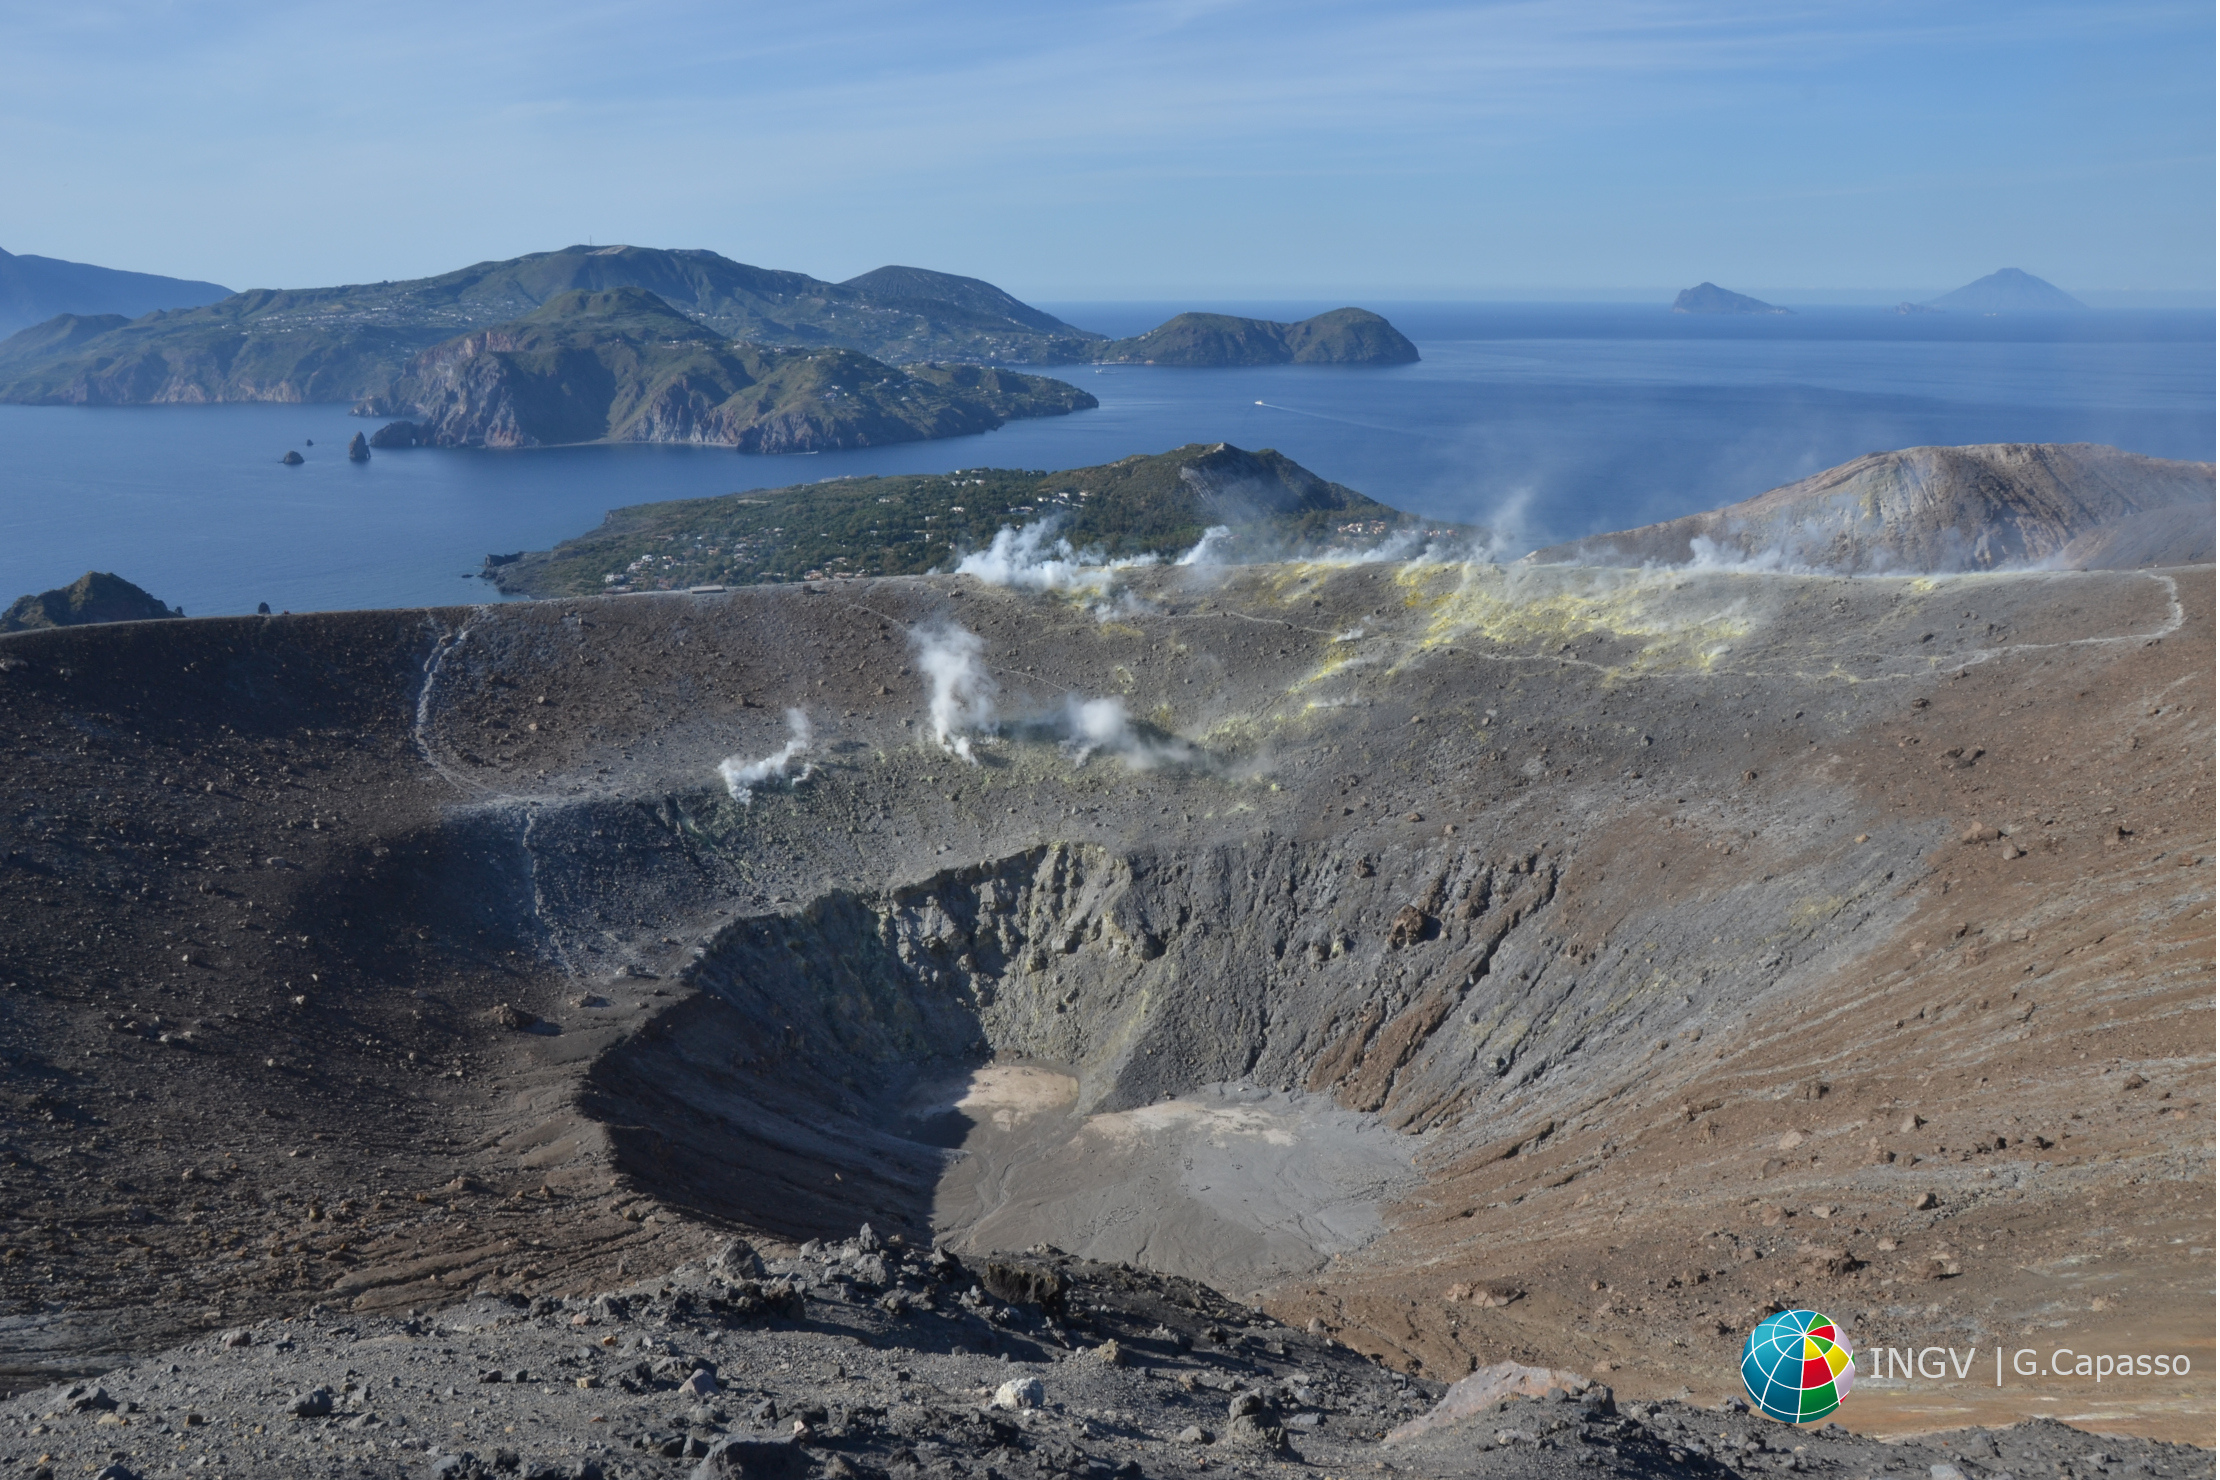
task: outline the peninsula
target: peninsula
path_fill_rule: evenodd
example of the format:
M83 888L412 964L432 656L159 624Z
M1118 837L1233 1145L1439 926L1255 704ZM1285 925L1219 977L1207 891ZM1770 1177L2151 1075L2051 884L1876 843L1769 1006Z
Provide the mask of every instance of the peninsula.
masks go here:
M544 551L489 560L484 574L508 595L554 596L797 580L928 573L991 541L1002 528L1044 524L1078 549L1098 551L1105 558L1173 557L1196 546L1212 526L1228 526L1217 547L1232 560L1376 544L1395 532L1422 529L1422 520L1312 473L1274 450L1251 452L1222 443L1193 445L1101 466L1061 471L974 469L950 474L854 478L706 499L657 502L613 510L599 528Z

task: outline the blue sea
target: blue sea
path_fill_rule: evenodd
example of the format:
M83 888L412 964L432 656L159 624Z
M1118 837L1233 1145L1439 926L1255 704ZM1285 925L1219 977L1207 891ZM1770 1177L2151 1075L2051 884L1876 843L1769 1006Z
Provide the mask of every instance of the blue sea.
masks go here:
M380 453L364 466L344 460L348 437L372 426L335 405L103 409L0 406L0 600L65 583L90 568L117 572L192 615L431 604L488 599L475 574L485 554L545 547L591 528L614 506L869 474L998 467L1071 468L1200 441L1277 448L1318 473L1414 513L1490 526L1513 550L1671 517L1742 499L1874 449L2006 441L2094 441L2162 457L2212 461L2216 447L2213 313L2108 310L2061 317L1902 316L1876 308L1806 309L1778 318L1694 318L1642 305L1373 303L1420 345L1421 363L1387 369L1070 367L1054 372L1096 394L1101 408L970 437L837 454L753 456L699 448L603 447L504 452L432 450ZM1110 334L1136 333L1192 306L1291 320L1337 304L1042 304L1065 320ZM292 447L308 460L295 469L277 462Z

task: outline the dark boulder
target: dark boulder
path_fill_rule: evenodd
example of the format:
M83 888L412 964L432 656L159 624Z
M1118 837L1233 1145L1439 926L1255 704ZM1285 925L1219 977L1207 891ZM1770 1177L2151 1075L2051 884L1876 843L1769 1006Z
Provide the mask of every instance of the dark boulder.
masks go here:
M792 1443L730 1437L716 1442L693 1472L693 1480L799 1480L810 1471L807 1455Z
M988 1262L980 1276L980 1283L988 1294L1006 1303L1015 1305L1034 1304L1051 1313L1060 1308L1067 1286L1064 1276L1055 1269L1026 1264Z
M283 465L290 466L298 466L303 464L305 460L299 451L289 449L280 460Z

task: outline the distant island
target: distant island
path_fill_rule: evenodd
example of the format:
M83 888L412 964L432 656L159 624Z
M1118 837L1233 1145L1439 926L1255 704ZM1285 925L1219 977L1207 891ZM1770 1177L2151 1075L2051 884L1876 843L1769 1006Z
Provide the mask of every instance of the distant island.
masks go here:
M359 415L410 417L381 429L370 444L380 448L425 446L517 448L608 441L698 443L771 454L854 448L988 431L1012 419L1064 414L1098 405L1094 396L1053 379L975 365L921 364L900 369L851 350L770 348L730 338L684 315L650 291L630 287L598 292L570 290L514 321L453 338L420 353L392 383L355 406Z
M1141 363L1168 366L1244 366L1290 364L1385 365L1415 363L1420 357L1416 346L1379 314L1356 308L1340 308L1294 323L1199 312L1183 313L1143 335L1096 345L1091 357L1100 363Z
M20 597L0 613L0 633L102 623L181 618L184 614L181 608L169 607L138 586L111 573L88 572L67 586Z
M553 596L930 572L991 541L1001 527L1048 523L1076 546L1114 558L1171 557L1194 547L1212 526L1230 526L1221 550L1230 559L1271 558L1299 550L1373 545L1397 531L1422 528L1417 518L1315 475L1272 449L1254 452L1223 444L1197 444L1101 466L1062 471L975 469L940 475L850 478L706 499L657 502L613 510L599 528L545 551L488 557L483 574L508 595Z
M2086 312L2086 304L2046 281L2016 268L2004 268L1921 305L1900 305L1899 312L1931 311L1993 314L2031 312Z
M117 315L127 319L160 310L186 308L214 302L232 293L219 284L123 270L28 254L17 255L0 249L0 336L61 316Z
M1679 292L1672 307L1672 312L1684 314L1744 314L1789 315L1793 310L1770 304L1750 296L1723 289L1709 281Z

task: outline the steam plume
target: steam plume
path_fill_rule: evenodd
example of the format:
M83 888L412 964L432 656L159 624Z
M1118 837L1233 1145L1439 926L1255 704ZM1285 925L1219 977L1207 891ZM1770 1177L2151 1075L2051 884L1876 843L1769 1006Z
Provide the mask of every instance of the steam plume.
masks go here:
M1152 739L1136 728L1121 697L1084 699L1074 695L1067 698L1062 711L1049 717L1049 727L1063 735L1063 747L1081 765L1098 752L1114 755L1133 770L1147 770L1159 765L1189 763L1199 758L1193 747L1175 739Z
M805 759L812 744L812 728L806 715L800 708L790 708L785 712L790 736L785 745L768 756L749 762L736 755L728 757L717 765L717 772L724 781L731 797L745 805L750 803L756 787L774 779L783 779L794 762L803 761L795 781L807 780L812 767Z
M1196 545L1178 557L1174 564L1183 567L1209 567L1222 563L1221 549L1231 540L1232 531L1229 525L1215 525L1206 529Z
M956 564L955 573L972 576L988 584L1035 591L1067 593L1079 599L1099 620L1133 610L1132 594L1116 590L1116 575L1124 570L1157 564L1157 557L1150 555L1109 560L1097 549L1076 549L1069 540L1055 535L1055 520L1015 528L1002 526L986 549L967 554Z
M1094 595L1107 592L1112 567L1075 549L1067 539L1055 537L1053 524L1044 521L1019 528L1001 527L987 548L964 556L957 564L955 573L973 576L989 584L1042 591L1069 590Z
M953 623L912 632L920 669L926 679L934 740L947 752L976 765L970 736L989 731L994 727L997 686L979 661L984 644L977 635Z

